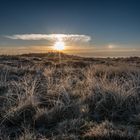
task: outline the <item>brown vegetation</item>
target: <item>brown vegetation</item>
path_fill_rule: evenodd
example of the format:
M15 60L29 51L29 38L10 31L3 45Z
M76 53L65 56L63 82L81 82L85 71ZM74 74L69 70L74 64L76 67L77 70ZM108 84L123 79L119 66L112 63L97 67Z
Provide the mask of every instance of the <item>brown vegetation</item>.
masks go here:
M121 140L140 140L140 58L136 57L130 58L85 58L74 56L69 56L61 53L61 64L58 56L58 54L49 53L47 54L34 54L18 56L0 56L0 139L3 140L80 140L89 140L93 139L98 140Z

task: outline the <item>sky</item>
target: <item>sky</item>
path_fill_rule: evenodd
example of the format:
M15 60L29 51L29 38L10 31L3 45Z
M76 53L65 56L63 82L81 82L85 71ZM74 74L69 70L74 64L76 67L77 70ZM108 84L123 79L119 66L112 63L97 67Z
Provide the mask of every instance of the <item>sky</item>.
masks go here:
M140 56L140 0L0 0L0 53L15 53L38 52L43 52L48 51L55 42L54 35L59 34L63 34L67 38L65 41L67 48L64 52L86 56L98 56L96 57L105 56ZM54 36L51 39L47 37L47 38L43 36L50 36ZM89 40L83 40L88 36ZM23 40L23 36L27 36ZM37 39L35 39L39 36L42 36ZM73 35L73 38L70 37Z

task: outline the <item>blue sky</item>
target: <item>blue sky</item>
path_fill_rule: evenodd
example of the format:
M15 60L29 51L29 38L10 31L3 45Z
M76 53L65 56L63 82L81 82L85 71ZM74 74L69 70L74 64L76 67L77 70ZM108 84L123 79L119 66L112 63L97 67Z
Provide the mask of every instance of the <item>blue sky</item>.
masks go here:
M133 49L134 48L140 49L140 0L0 0L0 47L10 47L17 46L15 47L26 46L38 46L50 44L48 40L35 41L31 40L30 41L22 40L13 40L4 37L7 36L11 36L17 34L57 34L55 33L64 34L77 34L88 35L91 37L90 46L99 47L103 47L112 44L118 46L122 46L129 49L129 48Z

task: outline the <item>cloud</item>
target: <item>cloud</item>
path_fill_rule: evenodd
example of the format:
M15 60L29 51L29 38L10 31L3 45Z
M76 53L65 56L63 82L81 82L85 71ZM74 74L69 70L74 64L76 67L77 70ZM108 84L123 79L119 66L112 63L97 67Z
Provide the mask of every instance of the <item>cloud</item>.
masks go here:
M73 34L15 34L17 35L5 36L5 37L10 39L19 40L41 40L56 41L63 41L61 40L65 41L78 42L89 42L91 39L91 37L87 35Z

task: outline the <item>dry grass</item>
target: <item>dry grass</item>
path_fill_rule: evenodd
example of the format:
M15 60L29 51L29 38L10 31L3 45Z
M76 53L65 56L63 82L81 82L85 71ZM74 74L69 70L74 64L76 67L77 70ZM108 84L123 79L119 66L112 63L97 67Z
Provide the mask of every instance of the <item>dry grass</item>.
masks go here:
M125 58L117 59L111 58L101 59L85 58L63 55L62 56L62 64L60 64L56 61L57 55L52 54L40 55L42 54L35 55L11 56L1 56L0 59L0 139L3 140L46 140L50 139L55 140L80 140L89 139L106 140L110 139L121 140L119 139L128 140L132 140L130 139L139 140L140 138L140 62L140 58ZM56 59L53 59L54 55Z

